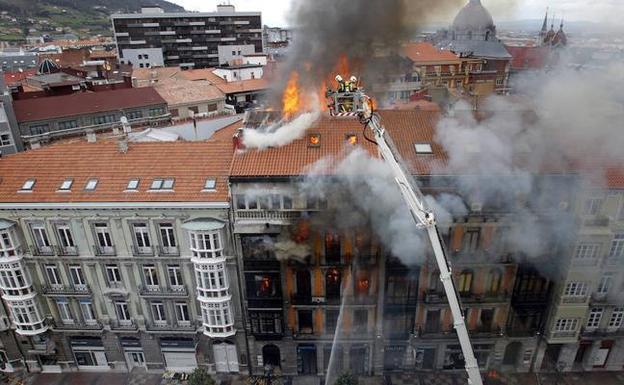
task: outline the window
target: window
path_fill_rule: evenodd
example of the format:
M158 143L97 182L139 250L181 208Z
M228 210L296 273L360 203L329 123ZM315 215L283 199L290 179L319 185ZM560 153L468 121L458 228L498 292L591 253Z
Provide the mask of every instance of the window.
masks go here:
M565 288L564 293L565 296L578 297L582 297L587 295L587 283L585 282L574 281L572 282L568 282Z
M173 251L170 249L175 249L177 245L176 240L174 228L172 223L160 223L159 226L161 241L164 251L169 252Z
M143 54L143 58L145 59L149 59L149 55L147 54Z
M325 260L327 264L340 263L341 259L341 243L340 236L335 233L326 233L325 238Z
M494 269L490 271L489 276L489 292L492 294L497 294L501 287L502 275L501 271L497 269Z
M252 333L257 334L282 334L282 318L281 314L276 312L259 311L257 312L250 312L250 317L251 323Z
M469 227L464 234L463 239L463 250L466 251L473 252L477 250L479 245L480 232L480 228L476 227Z
M368 325L368 309L358 309L353 311L353 323L354 321L353 330L356 333L367 333Z
M137 190L139 185L140 180L138 179L130 179L128 182L126 189L127 190Z
M203 258L221 258L223 255L223 251L220 236L220 232L217 231L213 232L190 232L191 250L194 257Z
M459 277L459 290L460 294L466 294L471 292L471 288L473 277L473 272L469 270L465 270L463 271L462 271Z
M70 248L74 248L75 246L71 230L68 224L62 224L57 226L57 231L59 239L61 246L65 249Z
M143 112L140 110L135 110L137 111L132 111L126 112L126 118L129 120L134 120L139 119L143 117Z
M174 265L169 265L167 268L168 272L169 280L170 285L173 287L178 287L183 285L183 281L180 266Z
M308 147L320 147L321 143L320 141L321 139L321 135L319 134L309 134L308 137Z
M432 148L430 143L417 143L413 146L415 146L415 150L417 154L432 154Z
M151 304L152 314L155 322L165 322L166 318L163 303L161 302L152 302Z
M578 324L578 319L565 319L561 318L563 319L558 319L555 324L555 331L558 332L567 332L576 331Z
M592 308L589 314L586 326L587 329L595 329L599 327L600 323L603 313L603 309L601 308Z
M73 179L65 179L61 184L59 188L60 191L68 191L70 190L73 183Z
M602 203L602 198L590 198L585 201L584 206L583 213L586 215L596 215L599 213Z
M175 304L176 320L180 322L189 322L190 320L189 312L187 303L183 302L177 302Z
M325 288L327 298L340 298L341 290L341 272L337 269L333 268L328 270L325 276Z
M71 281L74 286L78 288L86 286L86 281L83 274L81 267L81 266L77 265L73 265L69 267Z
M577 246L575 253L575 258L581 260L593 260L598 257L600 248L600 244L588 243L582 243Z
M607 295L612 285L613 279L613 273L605 273L601 278L597 287L596 293L602 295Z
M58 122L58 129L61 130L69 129L78 127L77 121L75 120L67 120L69 121L64 121Z
M204 190L214 191L216 187L216 180L213 178L207 178L204 185Z
M73 323L73 319L71 313L70 306L67 300L57 300L57 307L59 312L59 316L61 320L65 323Z
M298 310L298 331L303 334L313 334L313 310Z
M247 294L249 298L277 298L281 295L279 281L280 280L279 275L271 273L249 273L245 275L246 280Z
M155 108L150 108L148 114L149 112L149 116L157 116L162 115L165 113L165 109L162 107L159 107Z
M620 234L615 234L611 244L611 247L609 253L609 258L613 259L614 258L620 258L624 256L624 233L618 233Z
M97 179L89 179L86 184L85 186L85 190L88 191L93 191L97 187L98 181Z
M146 223L135 223L132 225L134 234L135 241L139 252L145 252L151 250L151 245L148 226Z
M31 224L31 228L36 247L39 252L51 252L51 245L45 228L43 223Z
M126 302L116 302L115 304L115 308L117 316L120 321L131 321L128 305Z
M10 135L8 134L3 134L1 135L0 136L0 146L7 146L12 144Z
M98 249L99 253L111 253L113 245L111 236L108 225L107 223L95 223L94 227Z
M172 190L174 185L174 179L172 178L168 178L164 179L154 179L150 187L151 190Z
M624 318L624 308L619 307L621 308L614 308L611 315L608 326L611 329L617 329L621 327L622 326L622 322Z
M496 85L498 86L502 86L504 83L504 78L497 78L496 81Z
M45 268L47 278L48 282L51 286L60 286L61 284L61 280L58 269L56 265L46 265Z
M29 127L31 135L41 135L49 131L49 125L47 124L40 124L36 125L33 125Z
M143 268L145 278L145 282L148 287L154 287L158 286L158 277L156 267L153 265L145 265Z
M334 334L338 325L339 319L339 315L340 311L336 309L328 309L325 313L325 332L328 334Z
M91 301L80 301L80 307L84 321L89 324L90 323L94 323L97 321L94 310L93 305Z
M93 120L94 124L101 124L112 123L116 121L115 115L99 115L101 116L96 116Z
M20 190L21 191L32 191L35 185L36 181L35 179L29 179L25 181Z
M116 265L106 265L106 271L107 277L109 284L113 284L113 285L121 283L121 274L118 266Z

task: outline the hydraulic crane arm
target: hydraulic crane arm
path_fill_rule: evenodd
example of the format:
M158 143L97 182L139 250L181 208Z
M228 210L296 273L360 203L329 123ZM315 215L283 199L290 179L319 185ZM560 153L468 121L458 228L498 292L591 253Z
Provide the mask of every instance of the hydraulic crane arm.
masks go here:
M424 197L408 172L403 167L404 163L394 145L380 121L380 117L365 108L360 114L360 118L373 132L380 154L391 168L402 195L408 206L417 226L424 228L427 232L440 273L440 277L449 303L453 319L453 325L457 333L465 362L465 367L470 385L483 385L477 361L474 354L456 290L452 279L451 270L437 228L434 213L427 207Z

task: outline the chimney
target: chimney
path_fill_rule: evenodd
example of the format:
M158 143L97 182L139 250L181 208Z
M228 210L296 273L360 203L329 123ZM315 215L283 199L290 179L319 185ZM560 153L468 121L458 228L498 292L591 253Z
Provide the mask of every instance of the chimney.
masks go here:
M128 140L126 135L124 135L118 139L118 149L120 153L124 154L128 152L129 146Z
M95 132L92 130L87 130L86 132L87 142L90 143L95 143L97 139L96 136Z

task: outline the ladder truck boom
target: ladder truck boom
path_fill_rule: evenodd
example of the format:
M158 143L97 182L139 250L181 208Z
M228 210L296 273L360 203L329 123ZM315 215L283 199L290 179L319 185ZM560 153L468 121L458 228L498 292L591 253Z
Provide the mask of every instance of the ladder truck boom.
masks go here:
M331 115L338 118L343 117L356 117L367 127L372 131L381 156L391 168L394 178L409 209L418 227L425 229L431 244L445 292L453 318L453 325L457 333L461 348L470 385L483 385L477 361L474 354L465 322L459 298L452 279L451 270L436 224L435 215L427 205L423 195L406 168L400 155L382 124L380 116L373 112L373 102L358 85L357 78L352 77L348 83L340 76L336 76L339 86L337 90L327 89L328 107Z

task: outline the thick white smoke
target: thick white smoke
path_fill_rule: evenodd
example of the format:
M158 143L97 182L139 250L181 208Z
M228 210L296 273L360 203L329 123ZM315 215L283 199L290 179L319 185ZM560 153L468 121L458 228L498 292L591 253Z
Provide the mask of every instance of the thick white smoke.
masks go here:
M320 116L320 111L316 111L303 113L287 123L277 123L265 129L243 129L243 144L248 148L254 148L262 150L271 147L280 147L288 144L297 139L303 137L307 129L313 125L317 121Z

